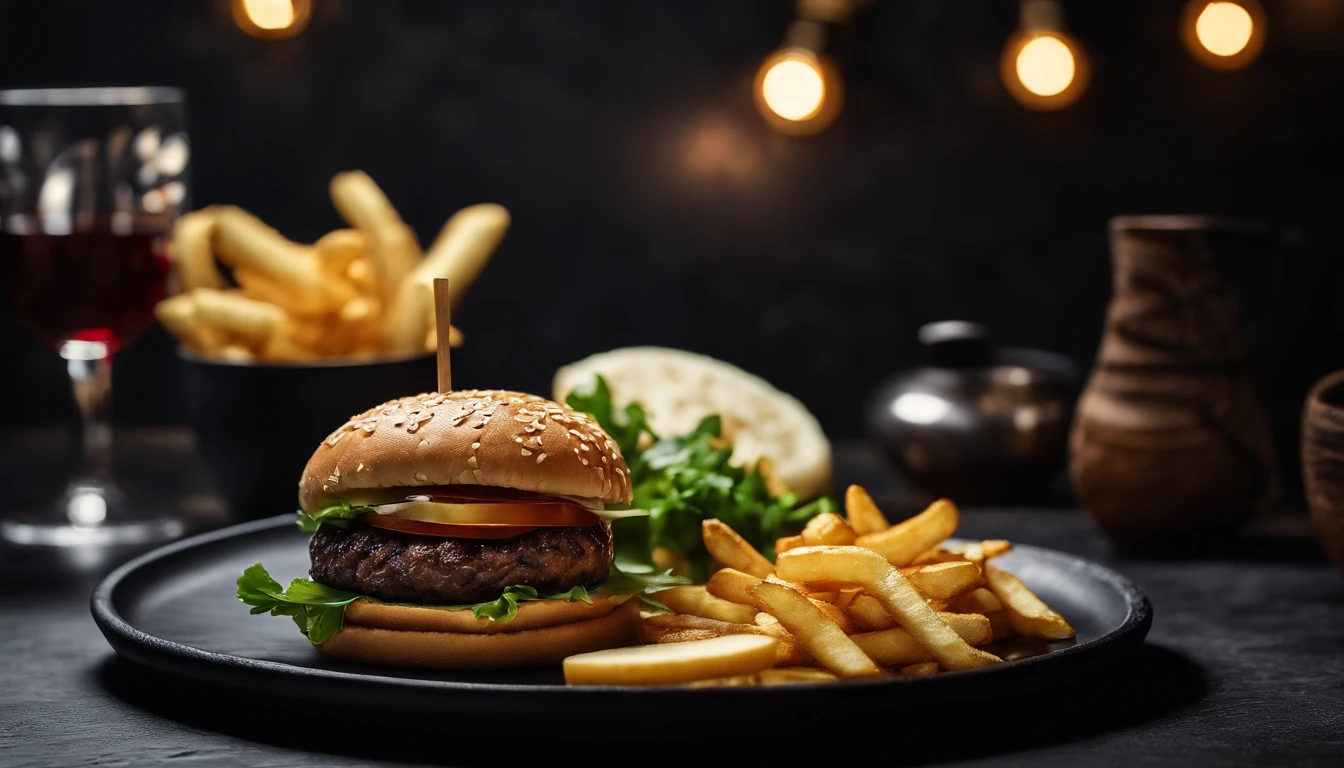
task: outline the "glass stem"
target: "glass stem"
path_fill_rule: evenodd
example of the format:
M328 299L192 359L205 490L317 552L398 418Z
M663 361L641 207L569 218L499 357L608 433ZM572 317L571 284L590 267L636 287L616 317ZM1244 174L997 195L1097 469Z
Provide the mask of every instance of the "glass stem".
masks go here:
M78 476L95 482L99 485L111 484L112 477L112 433L110 408L112 355L105 342L67 341L60 347L60 356L66 360L74 398L79 411L81 439L81 456Z

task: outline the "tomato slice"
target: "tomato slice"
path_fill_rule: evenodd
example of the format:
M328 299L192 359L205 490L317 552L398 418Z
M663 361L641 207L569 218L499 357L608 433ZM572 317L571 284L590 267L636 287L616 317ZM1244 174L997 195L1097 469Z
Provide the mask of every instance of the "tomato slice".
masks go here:
M373 514L364 516L361 520L374 527L414 534L456 538L497 539L511 538L535 530L538 526L487 524L443 524L401 519L393 516Z

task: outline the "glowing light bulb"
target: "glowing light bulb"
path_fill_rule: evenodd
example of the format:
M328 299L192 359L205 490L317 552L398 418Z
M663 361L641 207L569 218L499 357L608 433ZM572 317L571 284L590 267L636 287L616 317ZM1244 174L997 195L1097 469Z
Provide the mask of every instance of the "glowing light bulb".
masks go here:
M1029 92L1043 97L1055 96L1065 91L1074 80L1076 67L1074 55L1067 44L1054 35L1044 34L1030 39L1019 51L1016 60L1016 71L1018 79Z
M294 23L296 16L292 0L243 0L242 4L249 19L259 28L265 30L277 30L286 28Z
M311 0L233 0L233 15L236 22L242 30L253 36L265 39L276 39L294 36L305 28L311 13Z
M1087 57L1076 41L1057 27L1046 30L1030 30L1019 32L1009 39L1001 58L1001 75L1006 88L1022 105L1039 110L1054 110L1064 108L1076 101L1086 89L1089 74Z
M792 121L804 121L816 116L821 110L826 98L826 88L823 74L818 66L804 57L795 55L784 57L774 62L766 71L761 84L762 97L770 110L780 117Z
M1210 2L1199 14L1195 23L1195 33L1200 44L1212 54L1225 57L1233 56L1244 50L1251 41L1255 26L1250 12L1237 3L1231 2Z

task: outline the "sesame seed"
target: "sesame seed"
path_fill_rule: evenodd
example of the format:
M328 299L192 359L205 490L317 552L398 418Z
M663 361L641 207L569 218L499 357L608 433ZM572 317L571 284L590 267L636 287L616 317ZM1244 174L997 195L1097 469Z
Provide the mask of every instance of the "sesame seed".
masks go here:
M473 474L477 481L481 482L483 478L483 473L478 469L474 469Z
M525 448L521 449L521 455L524 456L528 456L533 455L531 451Z
M472 450L476 450L480 448L480 442L476 441L478 442L473 442L471 445Z
M477 456L473 455L467 458L467 463L469 467L476 468L478 464Z
M579 449L580 449L585 452L589 450L589 446L585 443L584 444L580 444Z
M585 458L581 458L581 462L583 466L587 466L589 465L589 461Z
M536 463L539 464L543 462L547 458L547 454L543 452L537 456Z

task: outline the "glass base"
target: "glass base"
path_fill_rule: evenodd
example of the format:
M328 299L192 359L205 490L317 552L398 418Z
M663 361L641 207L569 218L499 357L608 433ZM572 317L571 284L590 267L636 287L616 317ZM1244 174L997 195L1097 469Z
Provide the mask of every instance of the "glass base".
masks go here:
M14 544L48 546L100 546L142 544L175 538L183 534L185 526L181 520L155 511L129 508L120 492L115 487L91 482L76 482L71 484L50 510L42 511L20 512L0 520L0 537Z

